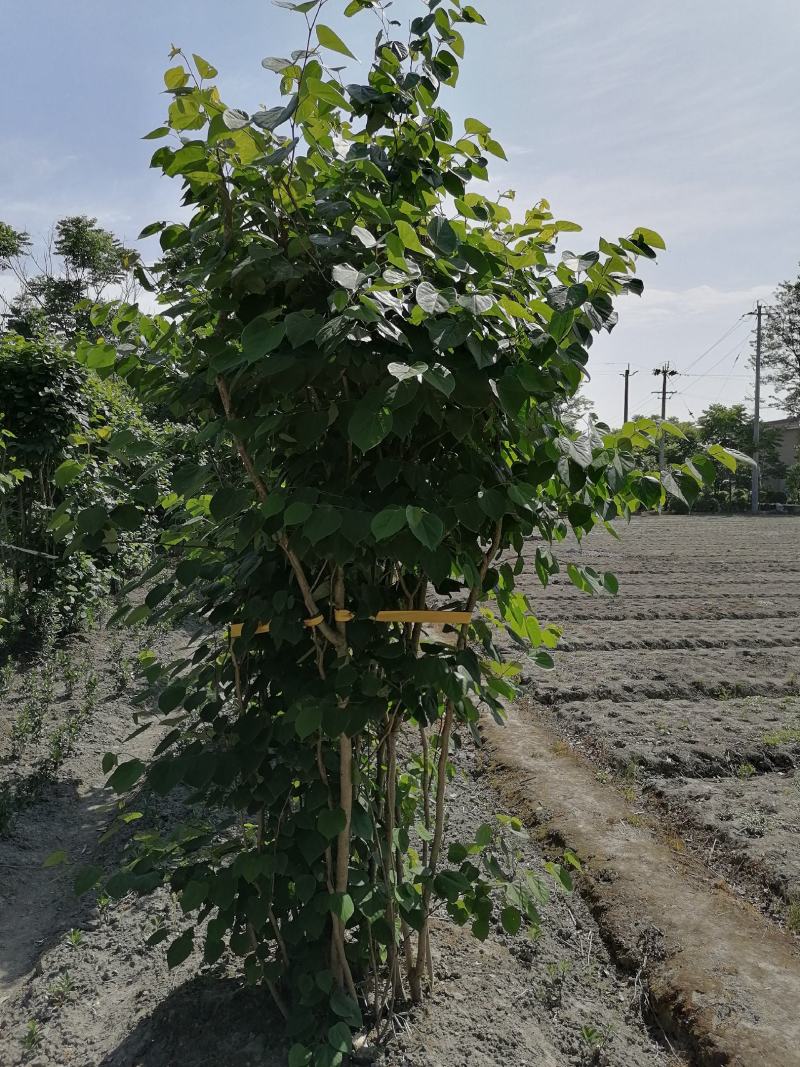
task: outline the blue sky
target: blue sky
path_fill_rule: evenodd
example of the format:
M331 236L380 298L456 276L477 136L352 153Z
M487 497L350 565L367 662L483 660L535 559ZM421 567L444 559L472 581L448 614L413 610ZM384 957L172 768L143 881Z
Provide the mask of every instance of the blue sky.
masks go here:
M800 63L800 4L795 0L673 0L636 5L627 0L561 0L475 0L489 26L469 30L462 80L447 102L456 117L476 115L492 126L510 161L494 168L489 189L515 188L519 210L545 196L558 214L585 226L565 244L578 252L595 245L598 235L617 237L642 224L661 231L669 248L644 269L645 296L620 303L621 326L592 349L590 394L601 417L618 422L621 416L621 372L626 361L638 372L631 382L632 410L654 411L652 368L667 358L680 372L668 412L678 419L717 400L732 403L750 395L748 344L752 319L740 318L782 280L796 275L800 253ZM166 105L161 79L171 42L202 55L219 67L221 92L229 104L249 109L274 101L277 80L259 61L301 46L302 19L263 0L142 0L137 4L90 0L7 0L0 51L5 91L0 100L0 218L41 237L61 214L89 213L130 241L153 218L179 217L179 186L147 168L154 143L138 139L160 122ZM324 20L340 30L358 56L368 57L375 24L369 15L343 20L343 0L330 0ZM422 7L416 0L396 0L391 13L404 21ZM698 361L700 355L733 327L729 336Z

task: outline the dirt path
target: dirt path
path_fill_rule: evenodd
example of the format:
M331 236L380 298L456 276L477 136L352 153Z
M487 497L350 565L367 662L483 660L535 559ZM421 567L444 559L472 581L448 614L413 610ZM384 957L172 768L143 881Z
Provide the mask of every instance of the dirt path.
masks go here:
M612 789L598 782L593 766L554 747L555 734L514 711L506 729L487 724L486 731L495 760L494 775L508 808L520 813L550 839L574 850L586 866L580 892L590 899L605 938L631 967L639 966L665 1030L693 1045L697 1064L729 1064L733 1067L797 1067L800 1044L800 955L790 940L745 902L735 898L691 857L677 855L661 837L644 827L632 825L630 806Z

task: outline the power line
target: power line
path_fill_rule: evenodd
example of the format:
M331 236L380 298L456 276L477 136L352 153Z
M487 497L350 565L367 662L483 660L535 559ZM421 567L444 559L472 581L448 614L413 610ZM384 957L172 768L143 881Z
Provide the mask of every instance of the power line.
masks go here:
M712 351L736 330L748 315L750 313L743 313L729 329L711 345L700 354L685 370L688 371L698 364L702 359Z

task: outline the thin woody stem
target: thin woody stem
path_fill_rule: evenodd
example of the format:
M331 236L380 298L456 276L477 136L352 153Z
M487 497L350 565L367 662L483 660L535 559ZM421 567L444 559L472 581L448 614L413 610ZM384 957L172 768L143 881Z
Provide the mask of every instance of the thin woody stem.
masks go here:
M421 980L429 959L429 925L432 884L440 856L444 832L445 806L448 758L455 708L452 700L448 700L445 707L445 713L439 738L439 748L437 760L437 779L435 809L434 835L430 850L429 877L423 889L422 911L423 919L419 934L415 976L417 980ZM499 550L502 536L502 519L496 524L491 544L484 556L479 574L481 582L471 589L465 610L472 612L480 595L489 566ZM456 647L461 651L466 645L470 624L465 624L461 629Z

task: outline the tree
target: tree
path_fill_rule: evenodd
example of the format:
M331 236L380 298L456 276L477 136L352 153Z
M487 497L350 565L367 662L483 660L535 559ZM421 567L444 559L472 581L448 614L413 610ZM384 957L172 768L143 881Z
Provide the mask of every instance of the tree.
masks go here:
M753 418L746 410L743 404L730 405L712 404L698 419L699 440L704 444L719 444L725 449L753 456ZM779 478L784 477L785 469L779 458L780 432L762 424L760 428L759 453L759 463L762 479ZM748 507L751 493L751 472L745 465L732 470L726 470L722 476L722 484L729 509L736 504Z
M800 457L787 469L786 481L787 503L800 504Z
M486 124L470 116L458 135L439 98L458 78L463 26L484 22L473 6L430 4L402 42L373 0L350 0L347 15L374 7L380 27L367 83L342 85L338 66L349 48L320 18L323 1L295 5L306 21L303 46L289 58L267 57L263 66L279 74L282 102L250 114L221 102L208 61L175 50L164 81L171 98L167 120L151 137L177 136L153 155L154 165L183 180L183 200L194 212L187 224L154 223L164 254L151 283L168 315L151 317L124 303L91 316L103 339L79 346L80 359L103 375L116 374L197 427L197 442L235 456L235 466L190 459L174 474L171 493L156 496L171 526L161 538L170 551L147 573L146 603L120 609L120 620L173 623L194 614L209 630L189 658L170 664L146 653L143 667L169 725L151 764L107 754L110 784L123 796L135 786L165 794L183 782L207 808L242 816L219 827L219 817L137 834L123 867L105 883L110 895L147 891L166 880L179 897L187 924L167 949L170 965L185 959L201 931L207 961L230 952L243 958L246 976L269 988L294 1041L290 1063L339 1064L362 1024L381 1034L397 1002L421 999L432 977L431 918L436 906L483 940L496 917L510 933L536 925L544 886L537 874L520 869L512 841L521 824L507 817L460 841L446 831L446 795L458 731L476 731L482 712L502 720L520 666L501 662L493 637L503 629L542 670L550 667L559 631L541 624L514 581L528 557L544 584L559 568L551 545L666 498L659 476L635 469L635 452L655 441L656 424L574 432L559 415L578 389L594 333L614 325L613 299L640 286L633 276L638 257L654 258L662 238L648 229L580 254L554 255L559 233L578 230L540 202L516 222L505 204L469 188L487 177L488 155L505 155ZM125 511L103 517L63 505L53 523L70 548L114 549L120 520L134 523L149 485L140 476ZM614 592L614 577L571 563L568 576L581 590ZM670 490L693 500L703 473L684 465L668 471ZM567 868L549 866L558 883L571 884ZM102 875L94 868L79 878L86 889ZM432 620L445 625L445 641L428 630Z
M127 300L135 297L134 270L138 263L138 254L127 248L111 232L98 227L96 219L85 216L70 216L58 221L42 252L34 255L29 235L0 221L0 269L12 271L20 287L11 299L0 298L5 308L5 329L29 338L36 334L50 334L53 340L73 342L80 333L90 329L88 306L102 300L112 289L115 296L121 291Z
M784 282L778 287L774 299L774 304L767 313L762 355L762 364L765 383L772 385L780 402L790 415L800 416L800 275L797 280Z
M572 397L565 401L561 408L560 415L563 424L572 429L577 429L586 423L587 419L594 416L594 406L590 398L586 396L581 387Z

